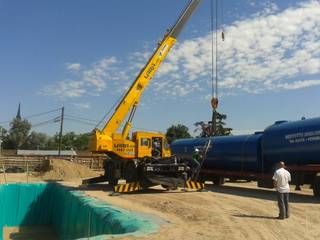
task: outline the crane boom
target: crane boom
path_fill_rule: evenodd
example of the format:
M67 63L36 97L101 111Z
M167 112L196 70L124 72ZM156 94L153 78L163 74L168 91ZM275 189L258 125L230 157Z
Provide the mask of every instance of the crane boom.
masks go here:
M127 139L131 127L131 123L133 118L141 96L143 92L158 69L172 47L175 43L178 36L188 20L201 1L202 0L190 0L187 6L171 29L165 34L161 42L137 77L115 109L114 113L112 115L101 131L95 128L95 133L91 142L90 147L92 151L105 152L112 151L113 147L111 142L115 139ZM124 126L121 134L116 133L119 128L129 113L127 121Z
M112 116L104 127L102 131L105 134L110 135L114 133L119 127L131 109L133 115L128 120L131 122L135 109L139 101L141 95L159 67L161 63L166 57L168 53L172 47L175 43L177 38L183 27L194 11L200 2L202 0L191 0L186 8L181 15L178 20L171 29L168 34L166 34L156 50L149 60L145 66L141 71L115 110ZM125 126L124 130L126 130L124 135L128 134Z
M137 131L132 133L132 138L128 138L131 127L131 123L143 92L167 55L175 43L178 36L186 23L202 0L189 0L189 3L171 29L166 33L156 49L144 67L140 72L115 109L113 114L105 125L102 130L95 129L90 138L90 143L89 147L92 152L97 152L107 154L108 158L104 161L104 176L88 179L83 181L84 184L94 183L108 181L110 185L116 186L119 179L124 179L128 183L137 183L144 188L150 186L161 184L167 188L181 186L185 186L186 176L189 175L192 168L188 163L179 163L175 157L171 155L171 151L165 135L161 133ZM123 123L127 116L127 120L121 133L116 133Z

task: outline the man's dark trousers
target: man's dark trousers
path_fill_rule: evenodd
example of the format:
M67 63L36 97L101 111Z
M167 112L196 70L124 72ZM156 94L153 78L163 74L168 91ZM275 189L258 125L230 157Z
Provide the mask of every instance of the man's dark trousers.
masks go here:
M279 218L288 218L289 216L289 193L283 193L277 192L278 205L279 209Z

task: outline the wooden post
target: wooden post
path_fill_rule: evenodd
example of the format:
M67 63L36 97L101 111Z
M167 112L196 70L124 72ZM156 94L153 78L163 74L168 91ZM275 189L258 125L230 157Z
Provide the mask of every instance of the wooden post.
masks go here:
M6 172L5 165L5 160L3 160L2 163L3 172L4 176L5 184L7 184L6 174L5 170Z
M28 183L29 169L28 159L26 156L26 169L27 179L27 183Z
M58 153L59 157L61 157L62 141L63 128L64 116L64 107L62 107L61 110L60 125L59 140Z
M91 158L91 162L90 169L94 168L93 167L93 164L94 158Z

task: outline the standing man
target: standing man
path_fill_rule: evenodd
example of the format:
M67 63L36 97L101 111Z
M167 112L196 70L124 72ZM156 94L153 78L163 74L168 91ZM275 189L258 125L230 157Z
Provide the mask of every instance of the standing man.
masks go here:
M278 219L282 219L289 218L289 194L290 190L289 183L291 180L291 176L289 172L285 169L285 165L284 162L279 162L278 169L279 170L276 170L272 179L273 179L273 184L277 191L277 197L279 210L279 214Z

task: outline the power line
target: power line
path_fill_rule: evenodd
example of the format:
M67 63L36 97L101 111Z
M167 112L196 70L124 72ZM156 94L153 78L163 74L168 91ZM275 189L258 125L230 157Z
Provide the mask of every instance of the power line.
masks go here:
M32 118L39 116L48 114L52 112L60 111L62 109L60 108L56 109L54 109L49 111L36 114L30 115L23 118L27 119Z
M95 126L96 124L91 122L87 122L82 120L66 117L65 116L65 120L67 120L75 122L84 124L92 126Z
M24 119L28 119L44 115L54 112L59 111L62 109L60 108L56 109L55 109L48 111L39 113L26 116L27 117L23 117ZM0 122L0 124L10 123L12 120L8 120L6 121Z
M67 114L64 115L67 117L74 118L75 119L79 119L91 122L95 123L99 121L91 119L86 118L73 115Z
M54 118L53 118L49 120L41 122L34 124L31 125L31 128L35 128L41 126L46 125L50 123L56 123L60 121L60 117L59 116Z

